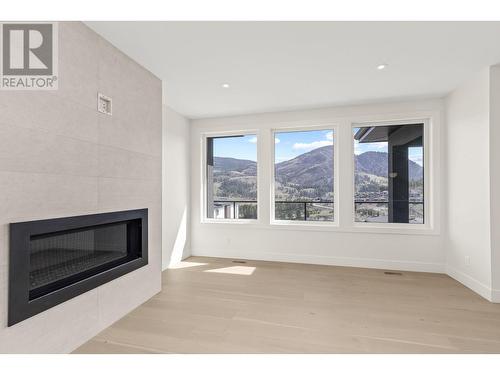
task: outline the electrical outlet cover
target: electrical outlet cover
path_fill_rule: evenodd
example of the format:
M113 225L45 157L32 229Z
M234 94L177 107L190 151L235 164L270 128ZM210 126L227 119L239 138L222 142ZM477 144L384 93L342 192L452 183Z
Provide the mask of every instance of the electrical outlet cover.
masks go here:
M98 99L97 108L100 113L103 113L108 115L112 115L112 99L100 93L98 93Z

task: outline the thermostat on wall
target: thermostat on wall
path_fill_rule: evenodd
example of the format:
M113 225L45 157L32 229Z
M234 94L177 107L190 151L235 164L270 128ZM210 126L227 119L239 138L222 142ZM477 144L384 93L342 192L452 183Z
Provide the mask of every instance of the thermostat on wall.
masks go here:
M112 99L100 93L98 93L98 100L97 107L98 111L105 114L112 115Z

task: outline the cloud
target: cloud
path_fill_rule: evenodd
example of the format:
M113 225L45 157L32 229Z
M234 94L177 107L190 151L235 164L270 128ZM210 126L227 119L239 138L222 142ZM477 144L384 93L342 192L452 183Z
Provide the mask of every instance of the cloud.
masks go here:
M356 142L354 146L354 151L355 155L359 155L364 152L363 151L359 143Z
M257 137L253 137L249 139L249 142L252 143L257 143ZM280 143L280 139L279 138L275 138L275 144L276 144Z
M311 150L325 146L331 146L333 142L326 140L322 140L324 141L314 141L310 143L296 143L293 145L293 149L296 150Z
M328 131L325 135L326 140L316 141L315 141L308 143L296 143L293 145L293 149L296 150L307 150L307 151L311 150L325 146L332 146L333 144L333 131Z

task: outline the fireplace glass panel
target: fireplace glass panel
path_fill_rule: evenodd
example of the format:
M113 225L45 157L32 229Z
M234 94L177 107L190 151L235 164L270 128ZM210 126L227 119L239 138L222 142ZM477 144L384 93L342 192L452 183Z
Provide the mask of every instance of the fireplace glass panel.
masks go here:
M139 232L140 220L123 221L111 224L60 232L30 236L30 300L59 288L62 284L67 285L98 273L110 267L140 256L137 252L140 247L140 237Z

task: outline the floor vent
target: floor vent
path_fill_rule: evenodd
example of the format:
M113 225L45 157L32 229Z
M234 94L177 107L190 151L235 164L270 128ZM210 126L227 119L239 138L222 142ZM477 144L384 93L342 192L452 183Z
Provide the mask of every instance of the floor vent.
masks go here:
M245 264L246 262L247 261L239 260L233 260L232 262L234 263Z
M387 275L398 276L402 276L402 273L400 272L385 271L384 274Z

